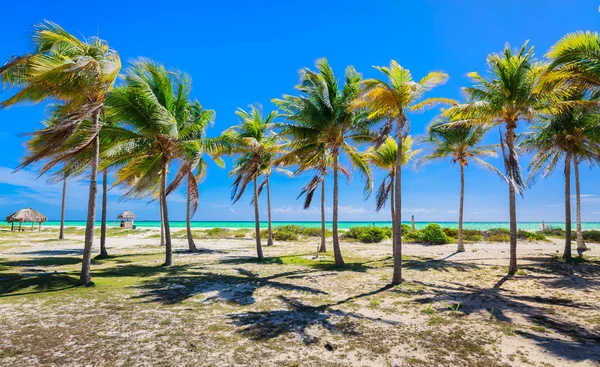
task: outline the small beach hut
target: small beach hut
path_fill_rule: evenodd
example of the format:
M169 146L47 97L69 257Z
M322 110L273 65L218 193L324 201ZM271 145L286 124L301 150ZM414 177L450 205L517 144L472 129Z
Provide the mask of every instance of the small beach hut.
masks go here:
M123 211L120 215L116 218L121 220L120 227L123 228L128 228L130 229L134 228L134 223L135 217L134 213L128 210Z
M46 221L47 221L47 217L35 210L30 208L24 208L6 217L6 222L11 223L11 231L14 231L14 223L18 221L19 225L18 231L22 231L22 222L32 222L31 230L33 230L34 223L38 223L40 231L41 229L41 224Z

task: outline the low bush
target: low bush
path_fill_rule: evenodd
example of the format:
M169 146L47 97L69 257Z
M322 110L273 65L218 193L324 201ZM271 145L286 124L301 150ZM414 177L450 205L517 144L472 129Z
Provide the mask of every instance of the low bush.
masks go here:
M392 232L391 228L387 227L378 227L364 226L362 227L353 227L348 230L345 234L346 237L356 239L361 242L368 243L377 243L382 241L392 236Z
M412 243L418 243L422 242L422 233L419 229L414 231L410 231L410 232L403 233L403 239L405 242Z
M583 236L584 240L597 243L600 243L600 230L585 230L587 231L583 231ZM575 231L573 231L575 237Z
M206 235L210 237L220 237L230 232L230 230L226 228L213 228L206 231Z
M559 227L547 227L542 231L539 232L541 233L548 236L553 236L564 237L565 233L565 230Z
M468 241L477 242L482 240L483 238L481 231L477 230L475 230L463 229L463 239L464 241ZM443 228L444 233L450 238L458 240L458 229L450 228Z
M450 238L446 235L442 229L438 224L431 223L421 230L421 238L424 243L433 244L445 244L450 243Z
M518 230L517 238L522 239L533 242L534 241L547 241L547 239L543 233L535 232L531 232L524 230Z

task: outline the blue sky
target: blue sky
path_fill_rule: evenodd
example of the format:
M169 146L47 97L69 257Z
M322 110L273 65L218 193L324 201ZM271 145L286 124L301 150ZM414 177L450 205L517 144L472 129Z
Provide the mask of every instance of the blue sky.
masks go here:
M190 74L194 82L192 95L206 107L217 110L216 123L208 135L216 135L237 122L234 111L251 103L260 103L266 111L273 109L270 99L294 92L300 68L313 66L316 58L327 57L340 78L346 65L352 65L366 77L378 76L372 65L388 65L391 58L410 69L417 79L432 70L443 70L450 75L449 83L434 90L430 95L461 99L461 86L469 84L465 74L471 71L486 72L486 55L501 50L506 42L518 47L529 38L539 58L564 34L578 30L597 30L600 19L597 1L422 1L409 3L398 1L261 1L179 2L173 7L162 1L147 0L143 2L105 1L101 4L63 1L35 1L27 3L11 2L3 6L4 17L0 25L0 62L29 50L32 25L43 19L52 20L76 35L85 36L99 35L119 52L124 63L138 57L147 57ZM36 179L35 167L11 173L24 153L25 138L21 134L39 128L45 115L45 105L19 106L0 111L0 218L26 205L44 212L51 219L59 219L60 187L47 185L44 177ZM404 219L414 214L418 220L456 221L457 216L459 181L458 169L446 161L427 165L418 171L408 167L404 175L403 195ZM465 221L507 221L507 186L492 174L473 166L466 168ZM228 160L228 170L211 165L207 180L200 186L200 206L193 220L249 220L253 217L248 197L232 206L230 202L230 179L227 173L232 164ZM518 201L518 221L560 221L563 217L563 181L560 169L550 178L541 180ZM295 197L310 176L294 178L272 177L273 220L319 220L318 207L305 212ZM340 193L340 216L342 220L388 220L389 209L375 213L373 199L363 201L361 176L356 175L350 184L342 183ZM600 172L582 167L583 221L600 221ZM116 188L109 193L109 219L124 209L134 210L139 219L158 219L158 207L146 200L120 201L120 189ZM72 180L69 184L67 219L85 219L88 182ZM421 135L437 111L410 115L413 135ZM184 193L175 193L169 200L172 220L183 220L185 215ZM498 131L491 131L488 143L498 143ZM0 99L6 99L10 93L0 91ZM375 178L378 183L383 173L377 172ZM500 166L500 159L489 162Z

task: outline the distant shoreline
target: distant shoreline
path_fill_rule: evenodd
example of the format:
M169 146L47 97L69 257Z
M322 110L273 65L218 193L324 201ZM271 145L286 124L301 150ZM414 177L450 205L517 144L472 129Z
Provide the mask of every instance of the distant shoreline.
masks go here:
M243 228L254 228L254 221L191 221L191 227L197 229L224 228L234 229ZM463 229L485 230L493 228L509 228L509 222L463 222ZM391 226L391 221L339 221L339 229L346 229L356 226ZM321 221L272 221L274 227L289 225L297 225L309 227L321 227ZM425 227L428 223L436 223L443 227L453 228L457 228L458 222L426 221L415 222L415 227L418 229ZM538 222L517 222L518 229L531 230L540 230L542 221ZM135 221L136 228L160 228L159 221ZM587 230L594 229L600 229L600 222L582 222L582 228ZM78 221L69 220L64 222L66 227L80 227L85 226L86 222L84 220ZM185 221L170 221L171 228L185 228ZM52 220L42 224L42 227L59 227L60 221ZM564 228L564 222L545 222L546 226ZM119 227L120 221L114 220L106 222L108 227ZM262 229L267 227L267 221L261 221L260 225ZM326 227L331 229L331 222L326 222ZM410 221L404 221L403 224L411 225ZM100 222L96 221L96 226L100 227ZM573 223L571 228L575 228L575 223Z

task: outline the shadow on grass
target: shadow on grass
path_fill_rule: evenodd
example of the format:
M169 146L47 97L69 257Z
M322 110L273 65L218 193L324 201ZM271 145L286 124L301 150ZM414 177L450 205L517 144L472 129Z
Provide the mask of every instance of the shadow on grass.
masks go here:
M61 266L79 264L83 261L80 257L62 256L50 256L48 257L31 258L19 260L0 261L0 266L13 267L19 267L42 266Z
M51 274L39 274L23 276L20 274L1 274L0 277L0 298L4 297L19 296L28 294L52 292L60 291L76 287L79 285L79 279L65 274ZM26 289L31 289L31 291L23 292L19 292Z
M332 259L317 258L315 259L313 254L304 254L302 255L295 255L275 257L267 257L263 259L259 259L255 257L247 257L224 259L217 262L221 264L231 264L235 265L248 264L281 264L305 266L313 269L327 271L345 271L366 272L370 267L366 265L371 261L363 262L346 262L345 267L337 267Z

